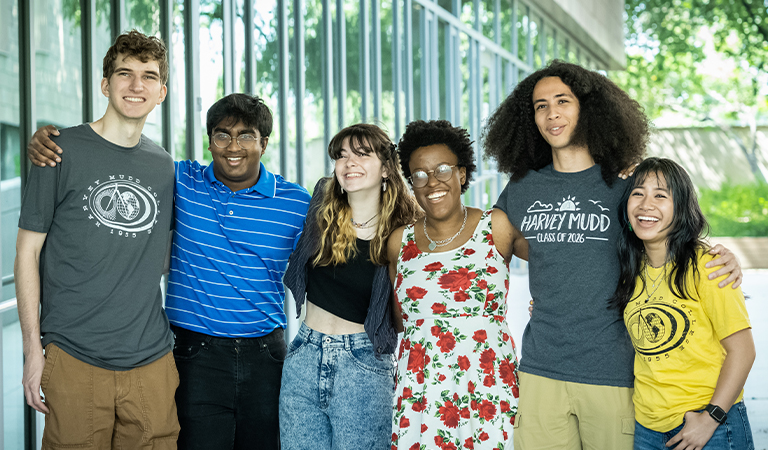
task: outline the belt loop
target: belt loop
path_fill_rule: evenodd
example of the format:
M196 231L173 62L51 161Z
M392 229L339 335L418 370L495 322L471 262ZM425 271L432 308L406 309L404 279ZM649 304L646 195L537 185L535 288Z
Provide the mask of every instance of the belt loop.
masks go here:
M349 334L345 334L344 336L343 334L344 344L345 350L350 351L351 351L351 338Z

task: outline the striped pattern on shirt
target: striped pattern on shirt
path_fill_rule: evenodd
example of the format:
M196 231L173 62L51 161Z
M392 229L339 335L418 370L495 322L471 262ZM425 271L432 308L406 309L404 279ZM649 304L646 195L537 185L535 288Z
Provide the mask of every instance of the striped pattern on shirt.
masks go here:
M170 324L197 332L220 337L257 337L267 335L278 327L285 328L283 276L290 256L301 234L310 196L304 188L269 172L261 163L259 180L254 186L234 193L214 176L212 166L203 166L195 161L177 161L175 175L175 223L166 306L166 311Z

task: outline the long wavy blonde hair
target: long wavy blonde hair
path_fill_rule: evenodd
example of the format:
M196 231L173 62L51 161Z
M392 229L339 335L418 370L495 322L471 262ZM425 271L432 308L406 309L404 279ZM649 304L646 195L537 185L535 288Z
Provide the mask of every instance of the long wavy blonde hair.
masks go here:
M328 146L328 153L331 159L336 160L340 157L343 142L348 139L351 148L367 153L375 152L388 174L386 191L381 192L378 212L379 218L370 247L370 260L377 265L388 265L386 242L392 231L401 226L412 223L420 216L420 210L399 169L400 165L395 146L384 131L372 124L356 124L345 128L335 135ZM322 233L319 250L313 261L313 266L322 266L344 264L357 253L356 239L357 235L352 225L352 211L347 198L347 192L343 193L335 175L325 185L321 204L316 213L315 219Z

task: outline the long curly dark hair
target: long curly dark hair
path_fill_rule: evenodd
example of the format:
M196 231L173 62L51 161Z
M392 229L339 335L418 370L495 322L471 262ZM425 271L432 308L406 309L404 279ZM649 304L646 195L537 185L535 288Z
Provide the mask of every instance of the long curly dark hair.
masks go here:
M411 175L409 164L411 154L419 148L437 144L446 145L458 158L457 167L465 167L466 175L465 181L461 188L461 194L469 188L473 173L476 169L475 154L468 131L460 127L454 127L448 120L433 120L429 121L417 120L408 124L397 148L404 177L408 179Z
M633 297L637 280L645 265L644 244L628 226L627 202L633 190L644 183L650 176L663 177L673 200L673 217L667 237L667 261L672 262L672 268L667 276L668 284L672 293L679 298L692 299L691 291L696 288L688 285L687 273L693 270L694 280L698 278L698 251L710 249L703 239L708 230L708 224L699 206L694 186L684 169L675 162L669 159L652 157L645 160L636 168L632 187L626 190L619 205L619 224L621 231L618 241L618 250L621 269L619 282L610 305L622 312Z
M585 144L595 162L601 166L602 177L609 186L613 184L619 172L642 159L649 137L649 122L641 106L614 83L603 75L560 60L554 60L547 66L530 75L517 85L513 91L491 116L483 132L485 155L497 161L499 171L510 174L513 181L517 181L524 177L529 170L538 170L553 162L551 147L544 139L538 129L534 119L533 91L537 83L544 77L559 77L572 91L580 103L579 117L573 138L577 144Z

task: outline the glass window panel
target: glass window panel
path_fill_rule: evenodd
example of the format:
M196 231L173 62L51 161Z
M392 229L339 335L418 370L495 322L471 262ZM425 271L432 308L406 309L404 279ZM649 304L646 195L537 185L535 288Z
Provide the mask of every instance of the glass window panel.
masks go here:
M152 35L160 37L160 11L158 2L149 2L142 0L126 0L124 16L127 24L127 30L136 29L147 35ZM159 145L162 145L162 108L158 106L154 108L148 116L143 129L143 134L150 138Z
M108 104L108 99L101 91L100 87L103 76L103 59L112 43L110 19L111 11L111 7L110 2L96 1L96 21L95 34L91 43L93 60L93 85L91 90L94 101L94 119L101 117L106 111Z
M421 29L421 21L420 16L423 11L421 7L414 2L412 16L412 45L413 61L412 59L413 74L411 81L413 88L413 120L422 118L422 58L424 57L421 42L421 35L426 31Z
M542 62L540 46L543 45L542 38L541 40L542 35L539 31L540 19L531 15L530 31L533 49L533 64L536 69L542 66Z
M184 18L183 14L184 0L173 0L173 13L171 35L169 46L169 50L172 61L172 68L168 82L168 94L165 101L171 103L171 116L173 123L172 149L167 149L176 160L186 159L186 67L185 52L186 46L184 32Z
M323 34L322 19L323 9L321 0L305 0L305 10L301 12L304 16L304 59L301 70L305 73L305 91L302 99L303 113L302 117L303 121L304 149L297 149L295 145L291 145L289 150L303 151L304 162L303 167L305 184L312 188L316 180L326 175L325 168L325 161L327 153L324 141L325 134L324 125L324 102L322 85L323 81L323 76L322 72L327 62L322 60L323 56ZM296 180L293 163L290 167L292 171L288 180ZM295 113L292 117L292 124L296 124ZM331 129L331 135L335 134L336 129ZM331 8L331 14L335 14L335 8ZM332 111L335 103L332 99ZM292 156L291 161L295 160Z
M481 30L483 34L491 40L495 42L496 34L494 29L495 13L495 0L482 0L480 3L480 12L479 16L481 20Z
M462 22L470 28L474 29L475 25L474 0L461 0L461 8L460 17Z
M518 44L517 55L520 60L524 62L529 62L527 58L527 46L528 24L527 8L519 3L518 6L518 21L516 25L518 36Z
M394 102L393 79L394 74L393 67L393 29L392 0L383 0L381 3L381 45L382 53L381 57L382 97L381 101L382 109L382 125L385 130L396 143L400 136L394 136L395 128L395 117ZM444 49L441 44L440 49ZM398 9L402 10L401 5Z
M548 27L546 35L547 46L546 55L546 59L543 64L546 64L556 58L555 51L555 30Z
M205 164L210 164L212 160L208 147L208 138L206 126L206 114L211 105L223 96L223 37L222 8L221 3L201 2L200 9L200 29L199 34L200 56L200 94L202 101L200 114L201 132L203 136L203 160Z
M16 307L0 312L0 317L2 325L2 334L0 354L2 355L2 391L3 440L0 444L4 445L4 449L24 449L24 396L23 387L20 382L23 374L23 349L21 332ZM38 444L41 440L42 436L38 434L37 438Z
M512 33L517 32L516 25L512 23L513 13L510 0L501 0L500 17L501 33L501 43L502 47L514 55L515 51L512 47Z

